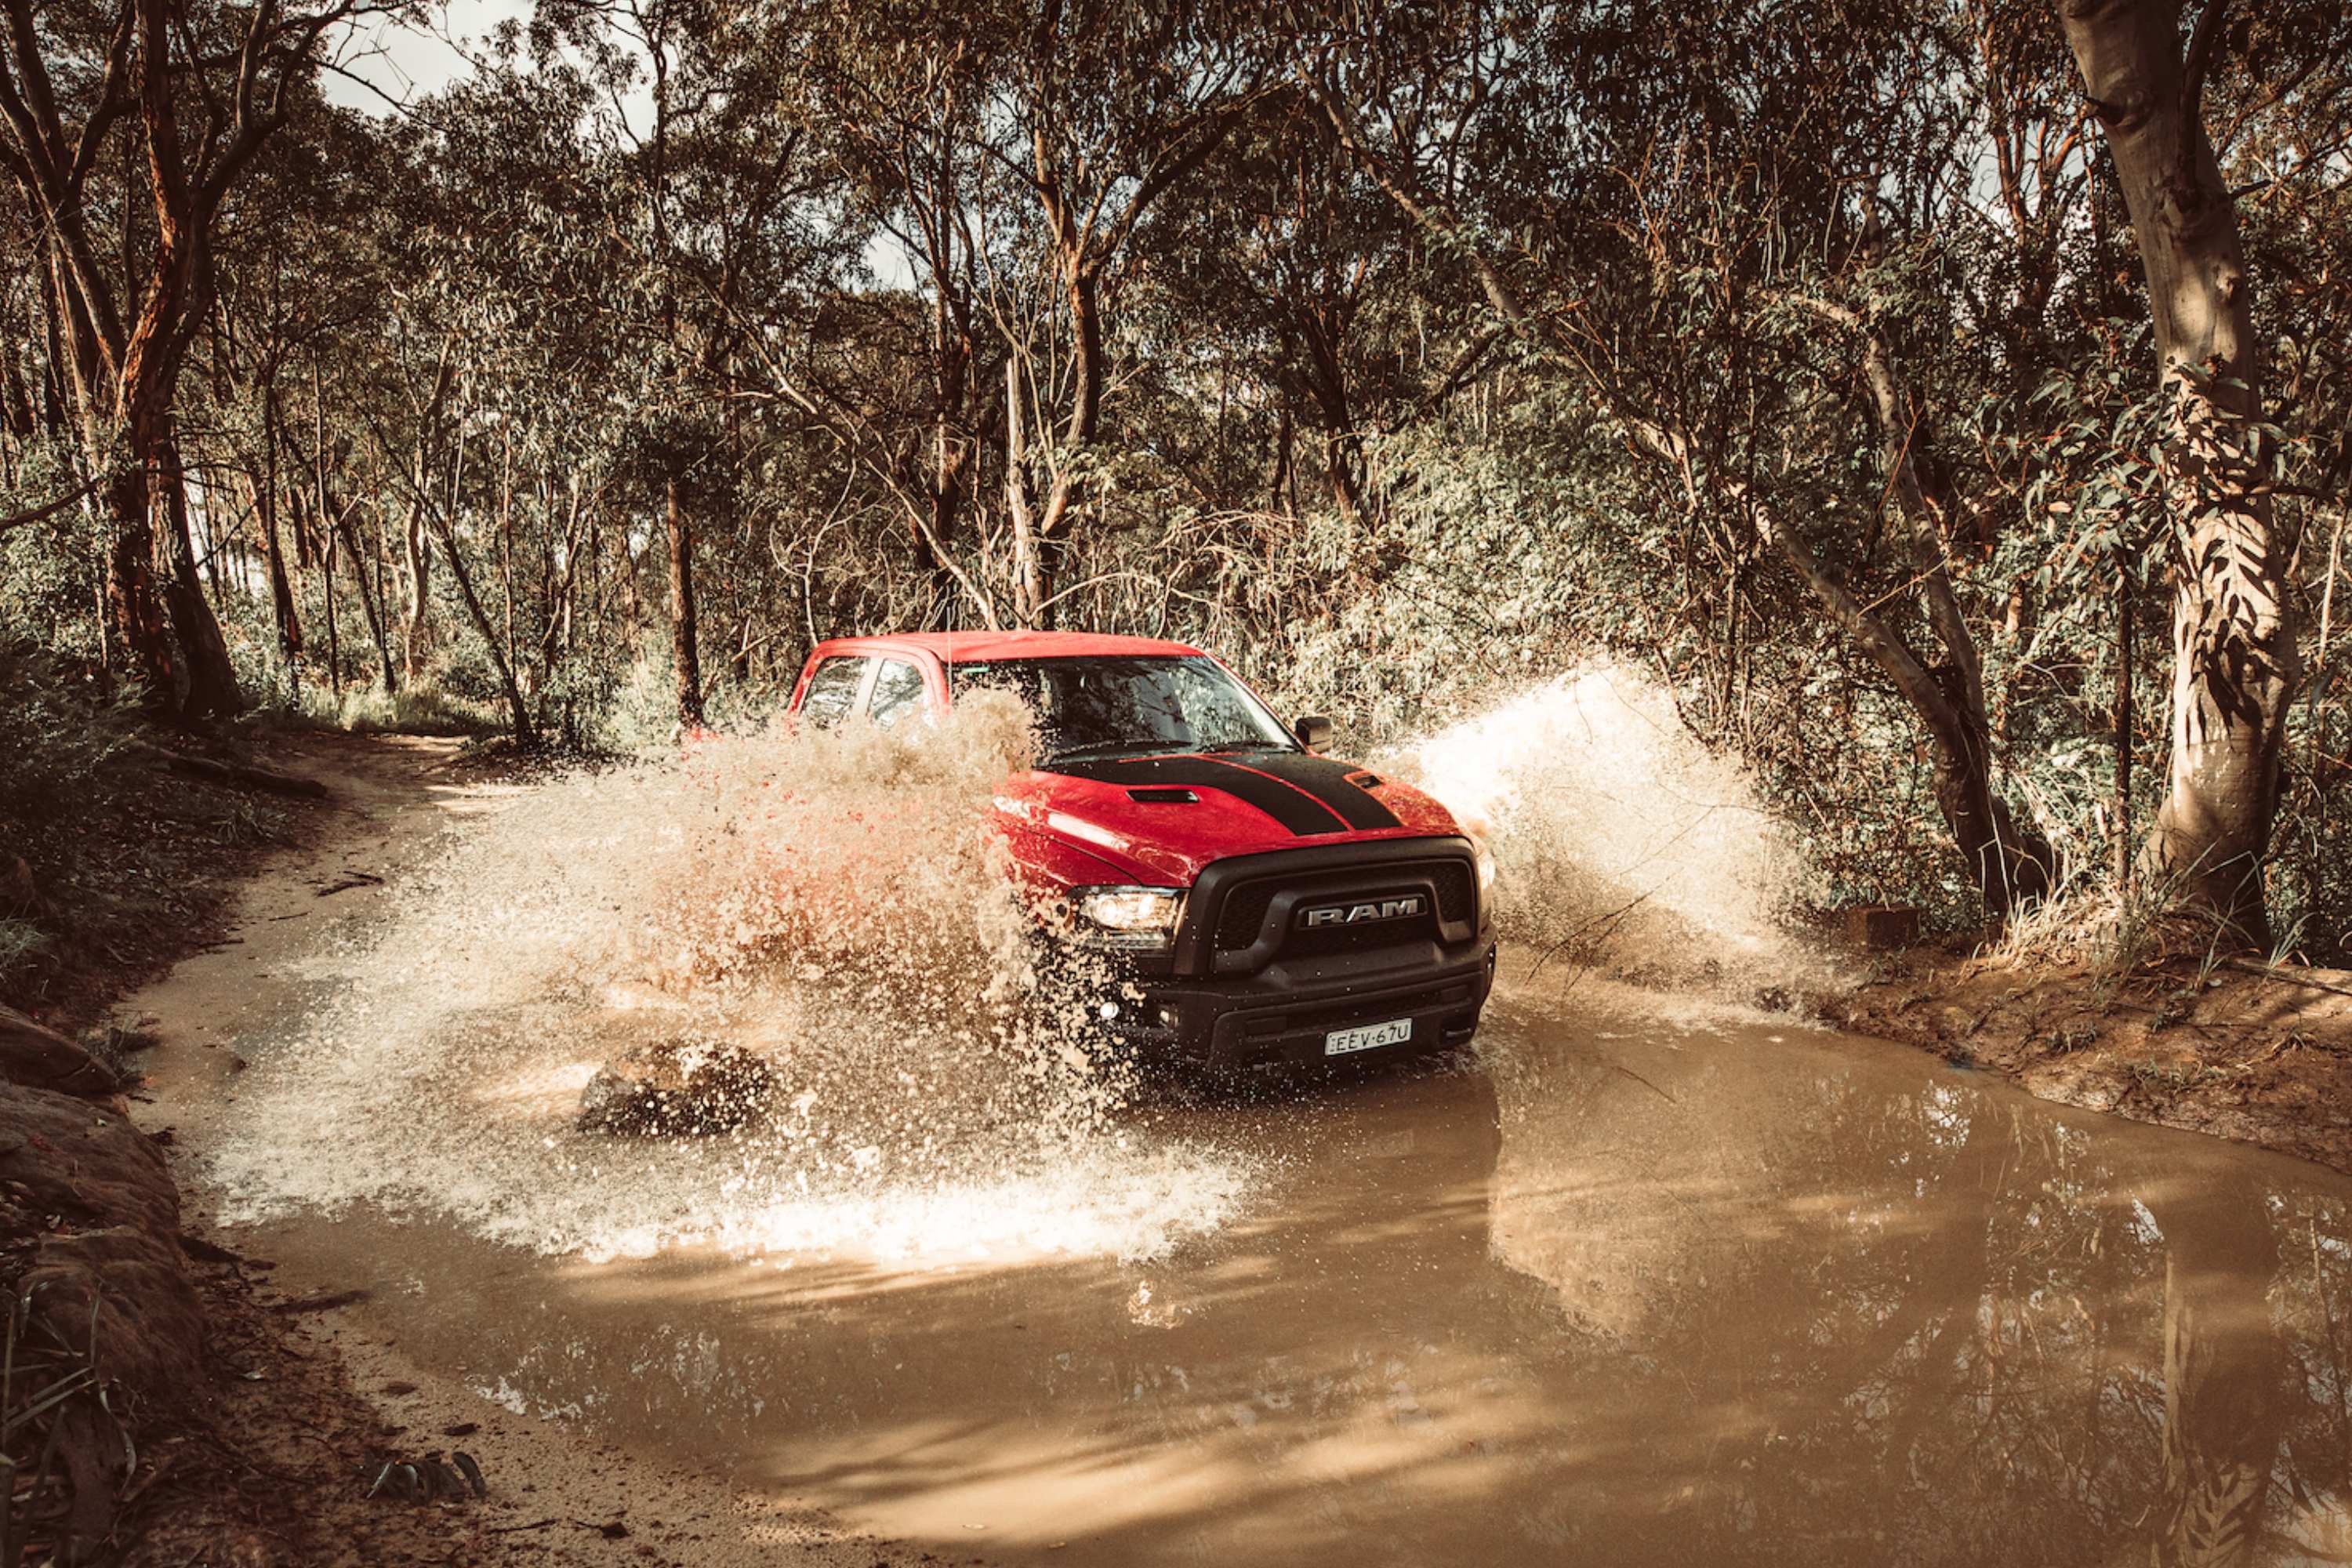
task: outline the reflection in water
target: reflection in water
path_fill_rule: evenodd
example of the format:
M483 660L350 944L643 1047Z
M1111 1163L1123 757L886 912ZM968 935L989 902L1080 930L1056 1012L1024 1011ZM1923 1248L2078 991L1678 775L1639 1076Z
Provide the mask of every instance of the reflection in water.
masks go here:
M371 1311L409 1345L446 1345L476 1383L524 1409L593 1420L888 1533L1050 1562L2054 1563L2341 1561L2352 1540L2341 1502L2352 1424L2343 1303L2352 1274L2345 1181L2314 1168L2182 1135L2065 1114L1911 1054L1760 1026L1553 1014L1524 996L1497 1006L1482 1071L1401 1073L1245 1108L1167 1113L1132 1134L1223 1140L1258 1155L1265 1183L1228 1228L1150 1265L1071 1257L921 1272L844 1256L763 1266L683 1254L601 1265L537 1259L444 1231L365 1225L386 1286ZM281 1259L349 1280L355 1228L291 1220L270 1243Z
M1496 1258L1546 1282L1570 1323L1622 1351L1613 1365L1638 1463L1661 1482L1655 1523L1631 1551L1664 1557L1677 1536L1736 1557L1912 1562L2097 1562L2125 1557L2190 1563L2340 1558L2347 1424L2341 1386L2347 1184L2327 1173L2193 1138L2062 1115L2011 1092L1866 1051L1827 1052L1753 1029L1694 1030L1682 1038L1619 1022L1578 1043L1526 1018L1497 1066L1505 1137L1493 1186ZM2282 1270L2282 1237L2299 1241L2310 1267Z

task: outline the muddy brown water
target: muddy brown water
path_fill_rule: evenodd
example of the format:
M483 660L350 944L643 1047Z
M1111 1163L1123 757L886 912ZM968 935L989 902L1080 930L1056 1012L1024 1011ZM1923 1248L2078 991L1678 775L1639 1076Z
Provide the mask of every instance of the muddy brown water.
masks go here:
M2166 1131L2064 1111L1900 1048L1658 1002L1515 994L1497 1000L1476 1060L1301 1086L1260 1102L1139 1112L1137 1133L1214 1131L1273 1155L1241 1220L1152 1262L1050 1256L928 1268L843 1256L754 1262L690 1252L595 1264L519 1253L442 1226L353 1213L272 1223L247 1242L278 1258L285 1284L373 1288L358 1316L412 1357L522 1409L704 1468L735 1486L817 1504L851 1524L944 1556L1040 1563L2082 1563L2173 1560L2340 1561L2352 1543L2344 1492L2352 1438L2352 1184L2318 1168Z

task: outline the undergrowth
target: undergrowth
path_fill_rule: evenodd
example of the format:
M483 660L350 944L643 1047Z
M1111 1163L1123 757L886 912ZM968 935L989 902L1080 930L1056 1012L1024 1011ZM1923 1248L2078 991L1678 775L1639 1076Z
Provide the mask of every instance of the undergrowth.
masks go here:
M280 804L219 784L183 777L159 767L163 751L205 752L242 759L241 740L157 727L100 671L21 646L0 646L0 1003L45 1014L87 1012L126 980L184 950L202 917L219 901L226 878L254 848L284 841L287 816Z
M299 708L280 715L280 721L297 727L363 734L395 733L448 737L470 737L498 731L505 726L501 716L488 706L427 685L388 694L375 687L345 689L340 696L315 685L304 689Z

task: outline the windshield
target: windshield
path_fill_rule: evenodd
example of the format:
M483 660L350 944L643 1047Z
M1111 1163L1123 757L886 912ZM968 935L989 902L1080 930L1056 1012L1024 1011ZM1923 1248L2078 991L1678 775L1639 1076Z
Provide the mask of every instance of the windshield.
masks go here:
M1162 753L1297 749L1279 720L1213 659L1196 657L1118 657L1014 660L954 665L953 688L958 696L975 688L999 688L1014 693L1036 713L1045 755L1050 760Z

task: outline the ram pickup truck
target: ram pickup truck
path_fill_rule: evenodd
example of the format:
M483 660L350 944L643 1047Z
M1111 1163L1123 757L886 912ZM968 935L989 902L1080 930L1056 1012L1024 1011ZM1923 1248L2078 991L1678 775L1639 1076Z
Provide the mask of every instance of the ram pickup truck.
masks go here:
M1084 633L987 632L839 638L814 647L791 699L801 722L824 727L858 721L884 726L938 719L976 688L1010 689L1036 715L1039 760L997 790L991 825L1006 838L1014 874L1052 940L1112 954L1118 978L1089 1002L1101 1028L1147 1059L1217 1070L1420 1052L1469 1041L1491 986L1495 962L1491 862L1441 805L1414 788L1327 755L1330 721L1307 717L1287 727L1244 681L1202 650L1172 642Z

